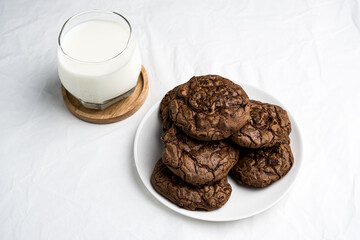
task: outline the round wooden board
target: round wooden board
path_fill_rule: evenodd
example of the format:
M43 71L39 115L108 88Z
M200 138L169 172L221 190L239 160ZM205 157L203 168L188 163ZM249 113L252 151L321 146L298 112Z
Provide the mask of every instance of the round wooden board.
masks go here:
M79 101L62 86L61 85L63 99L68 110L74 115L78 118L84 121L92 123L100 124L104 124L117 122L127 118L132 115L141 107L145 100L147 96L148 92L148 76L146 71L143 65L139 76L135 90L129 97L125 98L103 110L97 110L85 108Z

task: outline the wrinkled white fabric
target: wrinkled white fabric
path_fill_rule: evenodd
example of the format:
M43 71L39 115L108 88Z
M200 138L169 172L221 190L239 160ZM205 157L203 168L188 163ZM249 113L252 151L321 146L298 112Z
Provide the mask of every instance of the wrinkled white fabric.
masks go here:
M77 0L48 1L42 0L1 0L0 5L0 99L1 103L0 132L0 239L53 240L76 239L186 239L310 239L360 239L360 157L359 153L360 135L359 125L360 95L360 2L356 0L281 0L277 1L257 0L198 1L136 0ZM238 83L245 83L262 89L280 100L297 120L304 140L304 154L303 165L297 182L288 195L268 211L247 219L224 223L213 223L194 220L175 213L162 205L150 195L141 182L134 167L133 144L136 129L148 109L173 87L188 80L192 76L210 73L222 75ZM93 8L113 10L124 14L132 24L149 77L150 87L147 101L136 114L125 120L111 125L95 125L80 121L68 112L62 100L56 64L57 37L61 27L67 18L78 12Z

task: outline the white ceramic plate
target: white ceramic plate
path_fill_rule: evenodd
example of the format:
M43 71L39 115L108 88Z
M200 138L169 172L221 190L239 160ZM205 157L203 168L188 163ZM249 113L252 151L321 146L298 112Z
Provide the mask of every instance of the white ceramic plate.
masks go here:
M166 199L155 191L150 182L151 175L156 162L161 158L163 147L160 137L162 136L161 124L158 112L160 101L149 110L141 122L136 133L134 145L134 155L136 167L139 175L143 183L153 196L163 204L174 211L192 218L209 221L231 221L246 218L252 216L268 209L278 202L290 189L294 182L299 172L302 160L302 144L299 129L295 121L287 109L292 125L292 131L290 135L291 141L291 146L294 156L295 162L291 170L285 177L266 188L262 189L254 189L241 186L230 177L227 178L232 187L232 193L230 198L226 204L221 208L210 212L200 211L192 211L180 208ZM286 109L284 105L268 94L254 87L241 84L250 98L279 105Z

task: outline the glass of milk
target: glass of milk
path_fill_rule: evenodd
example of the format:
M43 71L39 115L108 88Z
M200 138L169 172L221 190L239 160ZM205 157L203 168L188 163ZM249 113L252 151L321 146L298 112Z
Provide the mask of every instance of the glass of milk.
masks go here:
M59 46L58 53L58 71L59 77L64 88L80 101L84 106L88 108L101 110L122 99L129 96L134 91L141 69L141 56L130 24L126 18L115 12L99 10L89 10L75 15L67 20L64 24L60 32L58 39Z

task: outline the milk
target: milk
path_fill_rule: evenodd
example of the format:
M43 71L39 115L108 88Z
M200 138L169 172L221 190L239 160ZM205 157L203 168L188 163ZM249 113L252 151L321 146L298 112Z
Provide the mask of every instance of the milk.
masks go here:
M61 40L61 46L63 50L59 49L58 54L58 72L62 84L70 93L84 102L95 103L99 104L123 94L135 87L141 68L141 56L133 34L129 39L131 29L127 29L120 24L114 21L102 20L91 20L79 24L68 31Z

